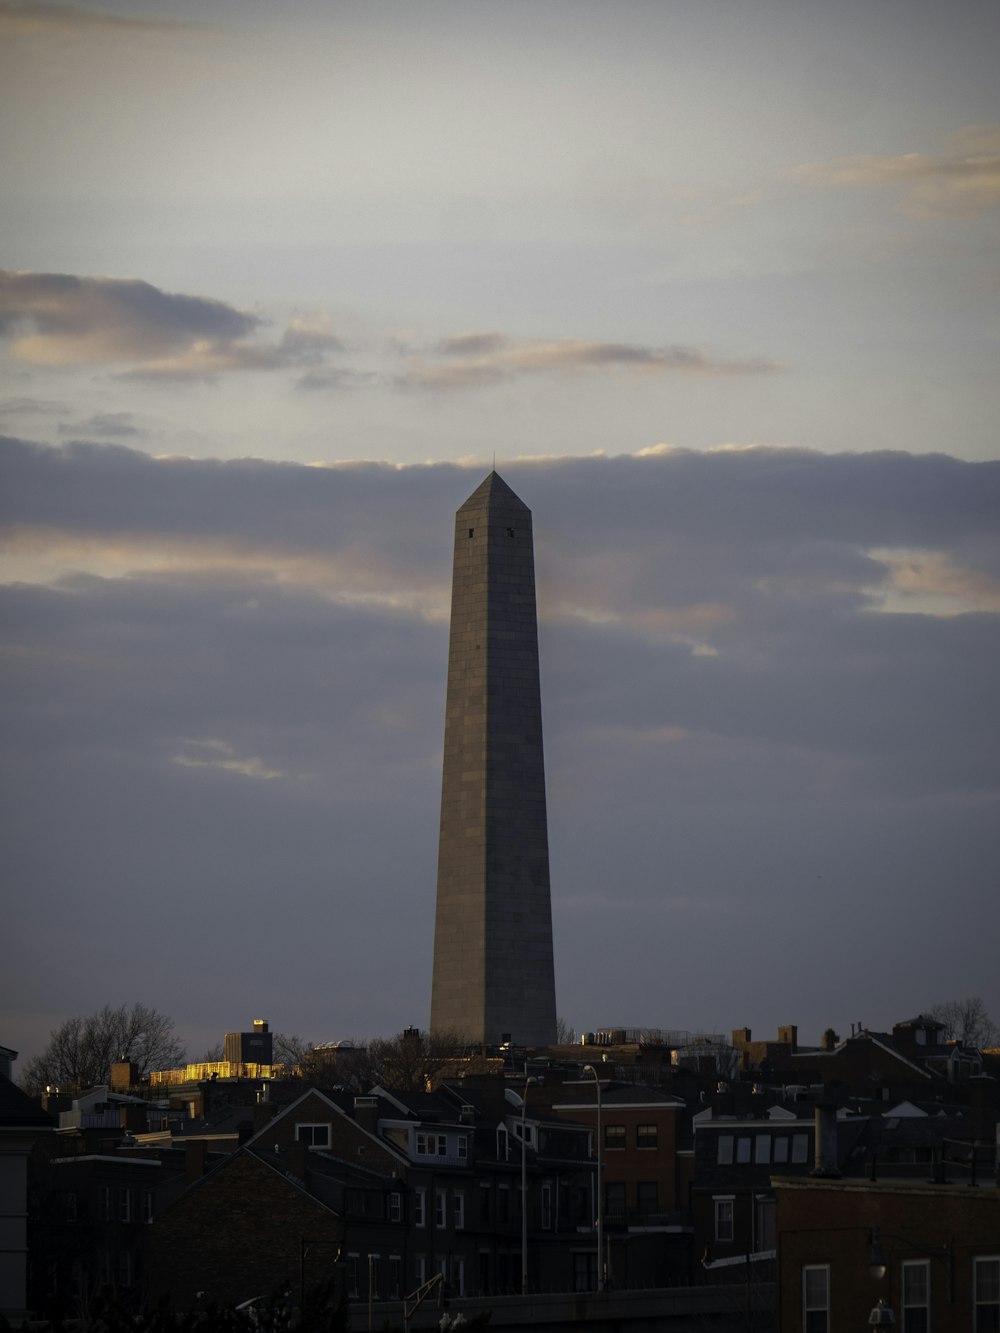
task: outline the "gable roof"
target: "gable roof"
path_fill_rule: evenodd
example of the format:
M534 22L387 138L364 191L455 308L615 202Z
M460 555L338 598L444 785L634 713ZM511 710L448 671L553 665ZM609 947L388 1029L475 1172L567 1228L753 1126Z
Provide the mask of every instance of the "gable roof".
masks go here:
M25 1093L4 1075L0 1075L0 1130L18 1130L22 1129L43 1130L54 1129L56 1122L36 1101Z

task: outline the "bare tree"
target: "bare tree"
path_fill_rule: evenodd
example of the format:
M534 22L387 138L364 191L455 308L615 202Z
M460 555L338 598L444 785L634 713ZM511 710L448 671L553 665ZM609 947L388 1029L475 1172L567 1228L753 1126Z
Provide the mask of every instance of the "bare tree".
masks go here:
M135 1062L140 1078L157 1068L178 1067L186 1058L184 1046L174 1034L174 1020L145 1005L136 1002L131 1008L106 1006L88 1017L69 1018L51 1033L49 1043L40 1055L29 1061L22 1076L23 1087L30 1092L39 1093L49 1086L74 1091L110 1082L112 1064L119 1061Z
M467 1037L456 1030L439 1030L428 1033L409 1029L393 1038L376 1038L368 1043L368 1071L370 1082L391 1089L421 1091L429 1090L460 1061L464 1063L474 1048Z
M576 1033L574 1028L562 1017L557 1017L556 1030L556 1045L570 1045L575 1043L576 1039Z
M295 1034L274 1033L272 1044L272 1064L285 1066L289 1070L305 1065L314 1049L313 1043L304 1040Z
M945 1026L945 1034L948 1039L955 1040L965 1045L981 1048L994 1046L1000 1039L1000 1030L987 1013L981 997L976 996L958 1000L954 1000L938 1003L927 1011L929 1015Z

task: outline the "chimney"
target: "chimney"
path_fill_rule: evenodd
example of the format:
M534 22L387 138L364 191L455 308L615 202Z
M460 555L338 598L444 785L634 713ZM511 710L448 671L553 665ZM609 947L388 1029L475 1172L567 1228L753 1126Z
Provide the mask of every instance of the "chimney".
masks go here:
M194 1139L186 1141L184 1145L184 1155L185 1175L188 1180L196 1180L205 1174L207 1151L207 1141Z
M111 1090L120 1093L128 1093L131 1087L139 1083L139 1075L138 1066L135 1062L125 1061L113 1063L111 1071Z
M817 1104L815 1108L814 1135L814 1168L809 1175L821 1178L839 1178L841 1174L838 1164L837 1125L837 1112L835 1104Z
M296 1139L288 1147L286 1158L288 1173L304 1183L306 1179L309 1146L305 1141Z
M271 1121L277 1108L274 1103L268 1102L256 1102L253 1107L253 1125L255 1133L261 1129Z
M378 1103L377 1096L356 1096L354 1102L355 1117L356 1121L361 1128L373 1135L377 1134Z

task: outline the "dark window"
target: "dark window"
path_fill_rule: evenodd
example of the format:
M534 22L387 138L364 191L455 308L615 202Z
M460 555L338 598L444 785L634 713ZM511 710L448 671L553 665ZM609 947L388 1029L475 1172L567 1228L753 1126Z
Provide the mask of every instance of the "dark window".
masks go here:
M641 1124L636 1126L636 1147L642 1149L655 1149L658 1145L658 1128L656 1124Z
M605 1220L616 1223L623 1223L626 1219L626 1188L624 1182L606 1182L605 1187Z
M597 1285L597 1263L595 1254L589 1251L574 1254L574 1292L584 1292L595 1290Z
M326 1123L315 1124L305 1123L297 1123L295 1127L295 1135L297 1140L315 1148L330 1148L330 1125Z
M1000 1257L985 1257L974 1259L974 1269L975 1333L1000 1333Z
M505 1223L509 1222L510 1212L510 1195L509 1188L501 1186L498 1192L498 1222Z
M656 1181L637 1182L636 1193L637 1208L641 1219L652 1213L656 1213L658 1206L658 1187Z
M617 1125L611 1124L605 1126L604 1137L605 1148L611 1150L623 1150L626 1146L626 1130L624 1125Z
M759 1198L755 1200L756 1232L755 1246L757 1250L765 1250L774 1249L776 1245L776 1233L775 1200L771 1198Z
M479 1187L480 1219L484 1224L488 1224L490 1220L491 1209L490 1208L490 1198L491 1192L490 1185L486 1183L480 1183Z
M829 1268L825 1266L809 1266L802 1269L803 1297L803 1325L804 1333L829 1333Z
M515 534L515 529L512 527L507 527L506 531L508 538L513 538Z
M388 1290L387 1294L390 1299L399 1299L402 1293L402 1259L398 1256L390 1256L388 1263Z
M902 1333L928 1333L929 1323L929 1260L903 1262L902 1268Z
M734 1200L730 1198L715 1198L714 1203L715 1225L715 1240L722 1242L732 1241L734 1236Z
M469 538L473 538L474 536L474 528L469 528L468 530L468 534Z

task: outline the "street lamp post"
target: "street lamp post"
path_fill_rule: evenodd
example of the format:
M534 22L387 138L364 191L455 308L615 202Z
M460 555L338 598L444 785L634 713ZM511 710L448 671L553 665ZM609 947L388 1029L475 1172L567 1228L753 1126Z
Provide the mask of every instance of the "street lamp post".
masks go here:
M521 1294L526 1297L528 1288L528 1274L527 1241L528 1232L527 1181L526 1116L527 1091L529 1082L526 1063L525 1070L525 1087L522 1099L521 1120L521 1262Z
M945 1265L947 1276L947 1299L950 1306L954 1299L954 1251L952 1245L925 1246L899 1234L882 1231L877 1225L871 1233L871 1249L869 1261L869 1272L877 1281L885 1278L889 1266L884 1256L881 1243L883 1238L894 1240L932 1259L939 1260ZM894 1311L880 1298L877 1305L871 1312L869 1323L875 1327L886 1327L894 1324Z
M537 1084L543 1080L528 1077L526 1062L525 1069L525 1087L522 1099L521 1122L521 1292L523 1296L528 1294L528 1250L527 1246L528 1232L527 1167L526 1113L527 1091L529 1086Z
M591 1074L595 1081L597 1101L596 1140L596 1155L597 1159L596 1184L597 1193L596 1228L598 1267L597 1276L599 1293L605 1290L605 1267L603 1233L603 1202L601 1138L602 1128L601 1087L598 1072L594 1066L586 1065L583 1072Z

